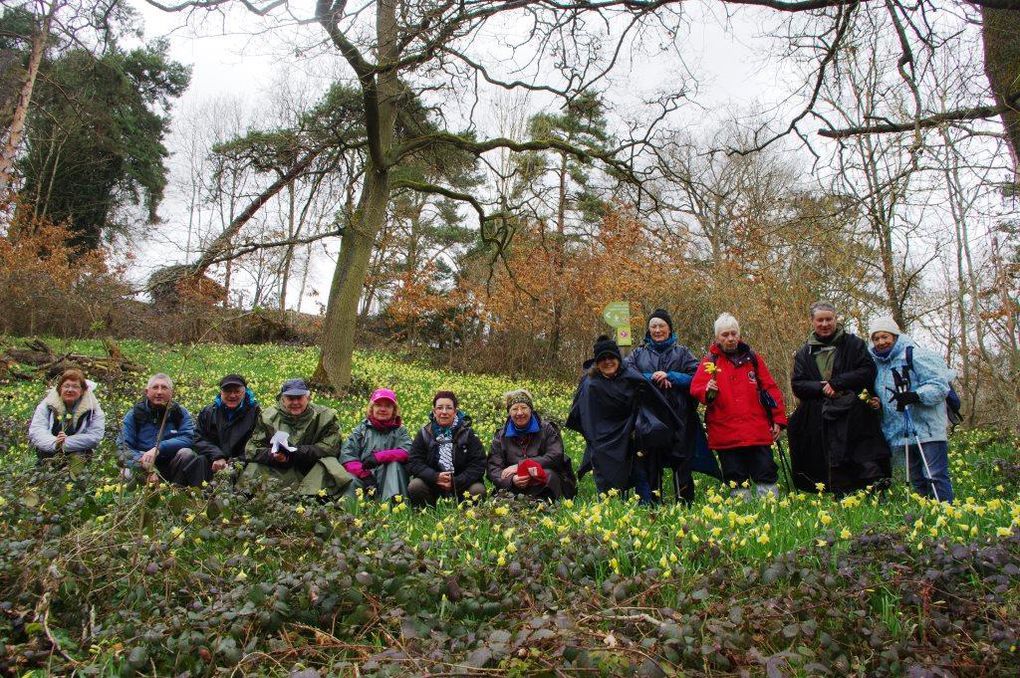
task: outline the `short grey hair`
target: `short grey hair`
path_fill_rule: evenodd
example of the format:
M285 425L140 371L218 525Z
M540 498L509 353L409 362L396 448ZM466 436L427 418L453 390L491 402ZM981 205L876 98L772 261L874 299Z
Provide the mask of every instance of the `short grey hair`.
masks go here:
M157 373L150 377L147 383L146 389L150 388L158 381L165 381L171 390L174 388L172 380L167 374L163 373Z
M718 337L721 332L730 329L736 329L739 335L740 329L739 323L733 315L727 312L724 312L715 320L714 327L715 336Z
M831 302L820 300L811 304L809 308L809 317L813 318L818 311L828 311L836 315L837 313L835 306Z

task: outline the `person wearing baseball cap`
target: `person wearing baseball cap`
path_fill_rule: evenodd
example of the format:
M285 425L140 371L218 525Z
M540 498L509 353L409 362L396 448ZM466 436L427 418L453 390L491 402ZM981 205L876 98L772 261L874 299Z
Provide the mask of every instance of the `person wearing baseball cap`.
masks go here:
M212 403L204 408L197 417L195 450L204 458L207 468L207 479L211 480L215 474L228 468L231 461L243 459L245 447L261 414L261 409L255 395L242 375L228 374L219 380L219 391Z
M333 409L313 404L307 382L299 377L286 380L281 386L276 405L263 411L245 448L245 456L249 460L238 481L243 490L250 492L267 479L297 487L300 494L308 496L332 497L339 496L352 481L352 477L341 465L338 458L341 436L338 415Z
M365 417L345 440L341 449L340 462L353 479L345 492L346 496L356 496L358 488L362 490L362 496L387 501L399 496L406 499L409 476L406 465L412 440L402 422L396 392L386 388L378 388L371 394Z

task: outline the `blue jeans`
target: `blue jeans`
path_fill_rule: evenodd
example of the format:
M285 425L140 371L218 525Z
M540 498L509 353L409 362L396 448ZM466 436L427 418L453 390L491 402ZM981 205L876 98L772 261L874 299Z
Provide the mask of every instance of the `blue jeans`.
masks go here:
M923 460L916 444L910 445L907 449L909 457L909 472L912 485L917 493L927 497L934 497L933 486L937 491L940 500L948 503L952 503L954 496L952 484L949 477L948 452L948 441L930 441L922 444L924 459ZM894 449L894 456L898 458L905 448L901 446ZM928 470L925 469L924 460L927 461ZM930 469L930 481L927 475Z

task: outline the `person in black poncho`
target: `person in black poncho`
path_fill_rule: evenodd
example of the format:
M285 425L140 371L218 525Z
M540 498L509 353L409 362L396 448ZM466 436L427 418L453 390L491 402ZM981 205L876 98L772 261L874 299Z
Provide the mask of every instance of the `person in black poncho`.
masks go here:
M586 372L579 383L566 426L582 434L587 444L584 461L580 470L581 476L589 467L593 472L598 493L606 493L613 489L624 492L634 487L642 503L656 503L659 499L649 485L648 465L650 460L646 450L671 448L680 423L666 401L640 372L623 364L620 350L616 342L603 335L596 340L593 349L593 358L585 363Z
M876 370L865 341L846 331L837 321L835 308L827 302L815 302L810 309L813 332L795 356L792 377L792 391L801 402L789 420L788 434L794 484L801 490L815 492L820 485L838 496L874 485L886 487L890 476L890 451L882 433L880 415L867 405L867 391L874 389Z

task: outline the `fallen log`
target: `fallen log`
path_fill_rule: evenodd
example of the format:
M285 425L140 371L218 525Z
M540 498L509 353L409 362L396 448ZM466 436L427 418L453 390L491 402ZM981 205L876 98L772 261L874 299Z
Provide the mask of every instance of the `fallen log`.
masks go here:
M107 356L93 356L71 352L58 354L42 340L35 338L25 341L25 348L8 348L2 356L2 363L9 375L24 380L27 375L14 369L14 364L31 365L36 377L54 378L70 367L82 369L90 379L106 381L117 379L125 373L139 373L145 368L125 358L118 344L111 339L104 340L104 346L107 352Z

